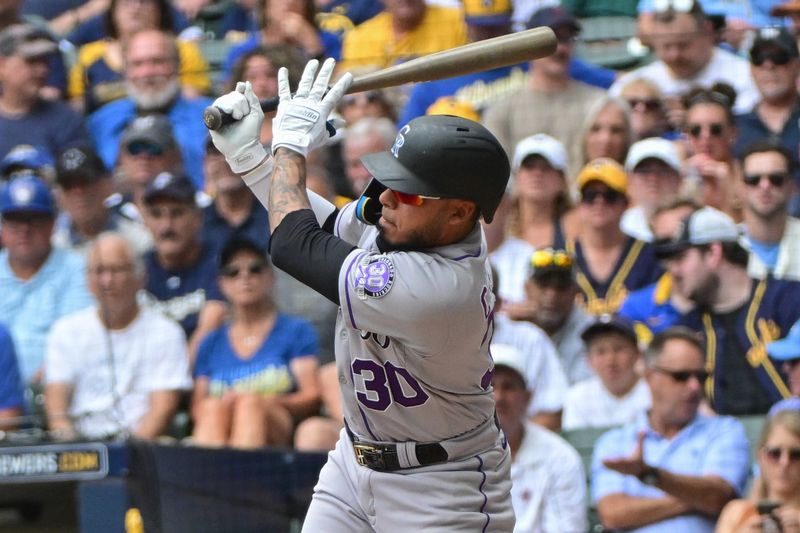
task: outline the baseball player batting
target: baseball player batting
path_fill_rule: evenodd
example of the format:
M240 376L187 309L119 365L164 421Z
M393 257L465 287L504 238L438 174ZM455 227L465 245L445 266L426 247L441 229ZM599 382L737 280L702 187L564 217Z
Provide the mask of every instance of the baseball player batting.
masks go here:
M329 58L317 74L318 61L308 62L294 97L290 92L286 68L278 72L280 103L273 124L272 158L258 142L263 112L249 84L239 83L236 90L217 99L215 104L238 121L212 133L214 143L269 211L273 263L339 305L336 339L336 363L343 396L346 426L321 473L302 529L308 532L511 531L515 522L510 499L510 453L496 421L490 384L493 365L488 349L493 330L493 298L486 246L478 217L491 221L506 186L510 171L507 156L493 135L476 122L449 116L421 116L401 128L390 151L367 155L361 160L374 177L363 197L340 210L305 188L305 159L310 150L327 143L326 119L353 79L347 73L325 94L335 63Z

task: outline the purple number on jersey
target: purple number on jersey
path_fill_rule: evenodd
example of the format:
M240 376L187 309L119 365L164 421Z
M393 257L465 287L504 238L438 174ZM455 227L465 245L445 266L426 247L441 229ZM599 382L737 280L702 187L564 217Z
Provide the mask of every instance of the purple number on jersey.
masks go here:
M353 373L364 377L364 386L367 391L373 393L372 397L366 392L357 391L356 396L359 402L369 409L385 411L393 401L404 407L412 407L423 405L429 398L415 378L405 369L387 362L385 367L371 360L355 359L352 363L352 369ZM406 396L401 379L413 390L413 396ZM364 376L364 372L368 372L372 376L368 379Z

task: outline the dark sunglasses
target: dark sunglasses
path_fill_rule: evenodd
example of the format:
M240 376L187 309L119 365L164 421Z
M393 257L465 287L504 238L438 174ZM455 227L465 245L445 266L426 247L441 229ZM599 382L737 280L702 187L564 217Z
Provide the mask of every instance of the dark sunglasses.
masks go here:
M661 109L661 101L658 99L651 99L629 98L627 101L631 108L635 109L640 106L644 108L647 111L652 112Z
M675 381L681 383L687 382L691 377L695 377L699 383L703 384L709 376L708 372L704 370L698 370L694 371L690 370L671 370L656 366L653 366L654 370L669 376Z
M690 136L695 138L699 137L704 129L707 129L712 137L720 137L724 130L724 125L721 123L712 123L706 127L700 124L689 124L686 129L687 132Z
M622 200L624 196L618 192L610 189L605 190L589 190L581 193L581 202L587 204L592 204L598 198L602 198L606 204L612 204Z
M771 462L778 462L785 453L788 457L789 461L793 463L800 461L800 448L790 448L770 447L764 446L763 449L765 455Z
M144 153L154 157L163 155L163 148L152 143L139 141L134 141L129 144L127 148L128 153L134 156Z
M220 270L220 274L224 277L231 278L235 278L245 271L252 275L258 275L265 271L265 264L262 262L251 263L245 270L236 266L225 266Z
M786 50L778 49L780 50L775 50L764 52L757 51L751 54L751 63L756 66L762 66L767 61L768 61L777 66L783 66L788 64L792 59L791 55Z
M746 175L742 178L745 184L750 187L758 186L763 178L767 178L771 185L778 188L783 187L790 177L784 173L774 172L776 173L752 175Z

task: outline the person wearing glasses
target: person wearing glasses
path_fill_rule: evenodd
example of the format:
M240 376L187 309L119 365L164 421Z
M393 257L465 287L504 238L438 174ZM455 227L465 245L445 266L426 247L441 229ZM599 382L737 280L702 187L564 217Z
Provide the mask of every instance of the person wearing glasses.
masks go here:
M749 497L733 500L726 505L720 516L715 533L766 533L771 532L794 533L800 532L800 410L782 410L767 421L763 427L756 454L760 475L755 481Z
M765 345L784 336L800 316L800 283L768 277L760 280L751 278L747 271L749 252L740 245L740 230L732 219L716 209L705 207L692 213L680 226L673 238L656 245L656 252L670 274L675 287L696 306L679 318L677 322L705 335L707 366L711 374L705 385L705 393L713 409L719 414L742 415L765 414L774 402L791 395L779 365L768 356Z
M707 89L698 87L690 91L684 98L684 107L686 111L684 129L688 142L688 153L685 163L685 171L688 181L688 186L697 189L697 196L701 204L713 207L723 211L738 221L741 217L741 208L740 199L736 198L735 187L741 171L738 161L734 158L733 147L737 135L732 110L733 103L738 97L730 85L718 83Z
M800 280L800 220L789 215L790 198L797 187L794 177L797 170L796 158L779 139L766 139L757 141L746 147L740 159L743 172L739 186L744 218L742 228L750 253L748 272L752 277L760 279L768 275L780 279Z
M620 97L628 103L631 109L630 120L633 142L650 137L660 137L672 140L677 136L667 119L667 108L663 100L661 89L652 81L645 78L638 78L630 81L620 89Z
M312 325L305 320L281 313L277 309L271 295L274 283L272 268L264 250L259 244L247 240L233 239L220 252L219 286L230 305L229 320L204 338L199 348L194 372L195 384L192 403L192 413L195 424L192 440L195 444L207 446L227 446L252 449L269 445L286 447L291 445L295 423L315 413L319 407L320 394L316 376L317 367L318 337Z
M654 0L641 4L651 3L652 11L646 16L647 24L641 29L642 40L652 47L657 60L629 72L619 77L609 90L612 96L618 96L622 88L634 79L645 78L655 83L662 91L668 108L677 110L680 105L680 99L694 86L709 87L715 83L722 81L734 87L739 97L736 103L735 112L746 112L751 110L758 100L758 93L750 73L747 61L728 51L716 46L717 36L711 21L698 0ZM679 127L680 123L674 122L673 127ZM673 118L679 118L679 112Z
M735 116L736 126L738 134L734 150L735 154L740 157L746 147L755 141L767 137L778 138L790 151L795 152L800 144L800 100L796 86L800 71L800 52L794 36L785 28L769 27L758 30L749 53L751 73L760 96L760 100L752 110Z
M650 391L646 382L640 378L637 368L641 363L639 343L633 322L618 315L603 315L582 332L581 337L586 346L588 363L595 375L572 386L564 399L563 428L569 430L590 427L608 427L620 425L630 422L651 404Z
M326 121L353 80L347 72L326 93L336 62L329 58L321 67L315 59L309 62L293 97L285 69L279 71L280 104L273 125L272 155L257 140L264 113L247 82L214 103L240 120L212 134L213 142L268 209L271 229L270 255L274 263L339 306L335 354L345 425L322 471L302 527L304 531L353 532L422 530L427 531L511 531L515 520L511 502L510 455L505 438L496 421L491 382L493 364L489 350L494 324L492 282L481 218L490 223L504 194L510 173L509 158L494 135L480 124L460 117L435 115L420 116L400 128L391 149L361 157L373 178L362 197L340 209L306 188L306 162L309 152L329 142Z
M580 193L579 213L582 224L577 238L568 240L566 244L566 250L576 258L576 280L581 292L583 304L587 312L593 316L614 313L619 310L629 292L646 286L656 281L662 272L648 243L626 235L620 227L622 216L628 206L628 178L622 166L609 158L599 158L586 165L577 177L577 187Z
M652 405L649 410L642 410L635 420L603 434L595 443L591 465L591 497L604 527L615 530L658 532L713 532L717 517L724 505L743 490L749 471L748 443L743 425L732 417L699 414L707 372L702 341L696 333L684 327L674 327L657 334L645 351L644 377L652 393Z

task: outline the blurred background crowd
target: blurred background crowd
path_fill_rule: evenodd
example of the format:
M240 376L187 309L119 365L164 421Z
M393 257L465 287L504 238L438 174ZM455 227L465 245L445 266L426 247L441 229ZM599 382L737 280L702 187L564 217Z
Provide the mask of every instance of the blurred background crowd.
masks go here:
M592 521L612 530L673 531L800 531L800 302L800 50L800 2L793 0L241 0L0 0L0 412L5 436L39 427L49 439L179 439L182 445L252 449L271 446L318 452L332 448L343 425L333 347L337 307L270 264L267 213L211 143L201 117L214 98L248 79L260 100L277 96L277 69L286 65L294 87L308 58L335 57L338 71L364 74L429 53L534 27L552 27L559 43L553 56L443 80L345 95L337 111L346 126L309 159L308 187L339 206L359 196L371 177L358 158L391 147L399 127L421 114L450 114L480 121L495 134L508 153L513 173L504 199L485 235L495 276L494 395L514 460L512 493L520 531L585 532ZM583 430L596 431L591 460L584 463L568 439ZM766 421L760 440L744 430L748 416ZM272 113L267 113L260 140L270 145Z

